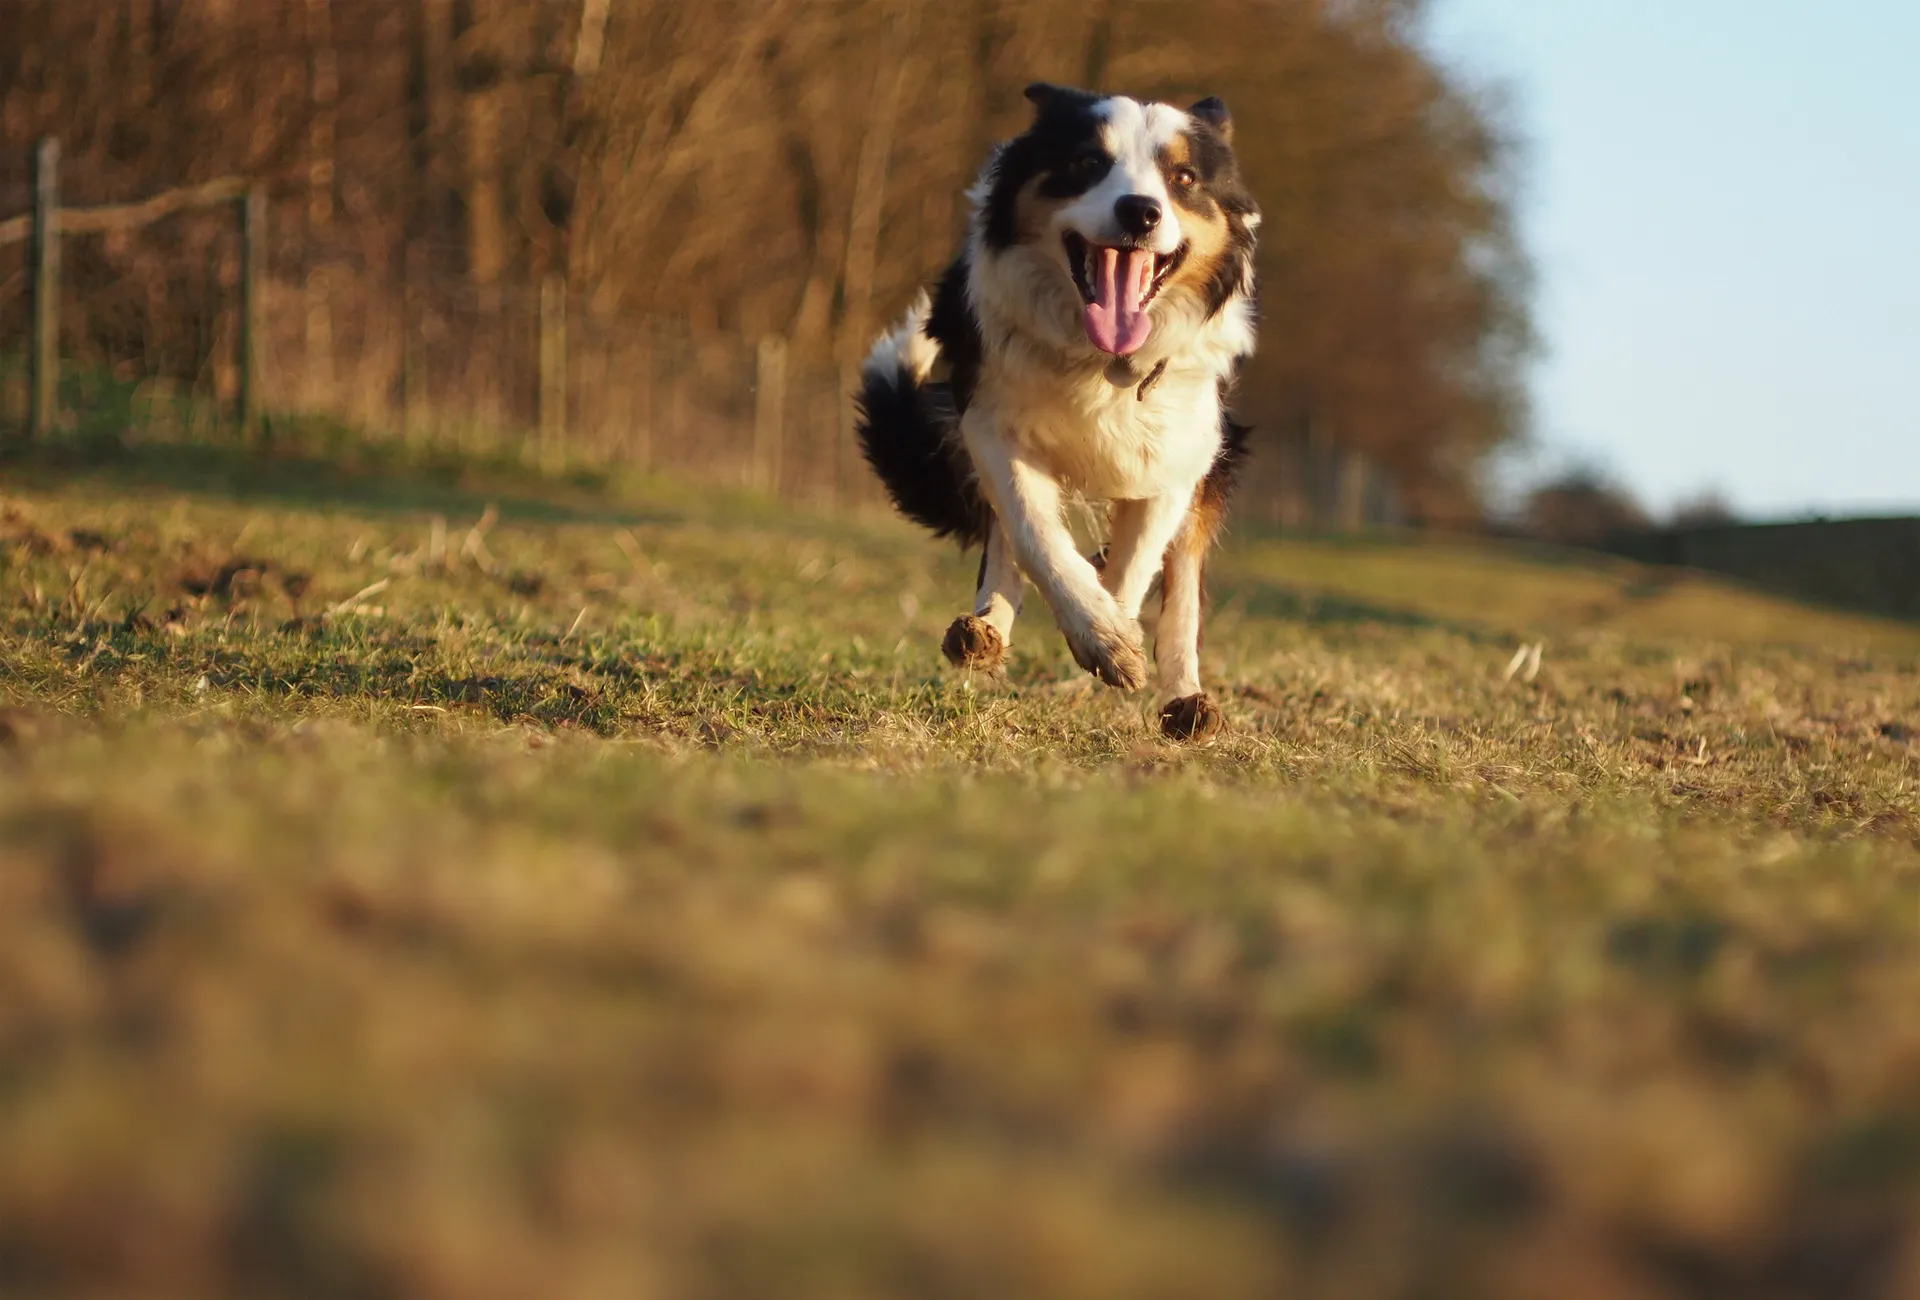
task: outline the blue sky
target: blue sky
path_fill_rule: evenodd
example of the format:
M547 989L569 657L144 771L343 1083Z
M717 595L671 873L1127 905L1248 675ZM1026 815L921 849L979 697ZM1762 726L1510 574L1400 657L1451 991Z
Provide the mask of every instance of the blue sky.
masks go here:
M1474 81L1508 87L1528 153L1522 227L1539 271L1537 315L1546 350L1533 372L1538 450L1521 472L1535 474L1577 459L1608 470L1656 510L1714 488L1743 513L1762 518L1920 511L1920 0L1431 0L1430 45Z

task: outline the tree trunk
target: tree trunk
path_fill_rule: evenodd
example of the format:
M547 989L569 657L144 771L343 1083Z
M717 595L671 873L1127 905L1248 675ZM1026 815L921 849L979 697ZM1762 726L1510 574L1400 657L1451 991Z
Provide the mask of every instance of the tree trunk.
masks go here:
M134 102L143 105L151 104L153 85L153 73L157 33L154 0L126 0L126 48L129 91Z
M800 76L796 76L792 63L797 61L803 73L819 52L799 42L812 33L795 26L778 41L769 42L766 64L767 79L782 134L781 153L791 175L794 199L794 219L804 245L802 260L805 269L786 332L789 341L805 348L830 338L833 280L829 240L827 198L815 141L802 101Z
M487 288L498 285L506 265L506 223L501 156L502 92L500 68L485 44L487 35L475 0L458 0L455 12L455 41L460 57L463 100L461 109L465 167L462 180L465 200L467 273L474 284Z
M1113 46L1114 6L1113 0L1107 0L1098 9L1093 19L1088 39L1087 54L1082 84L1087 90L1098 91L1103 89Z
M447 93L450 75L450 12L448 0L411 0L408 13L408 69L406 109L411 197L404 239L438 240L447 233L442 224L452 197L435 167L437 154L448 125Z
M331 262L333 257L338 97L339 93L338 56L333 29L332 0L305 0L303 14L309 54L309 122L307 172L307 273L305 287L305 363L309 402L331 396L334 376Z
M576 38L571 70L577 83L592 77L599 71L604 52L607 26L610 10L610 0L583 0L579 31Z
M569 59L571 76L562 83L559 108L559 137L557 147L548 164L543 207L556 230L558 245L552 269L571 283L577 270L574 231L581 175L585 165L584 148L588 136L591 83L602 67L611 0L581 0L579 22Z
M894 124L910 64L911 36L918 16L919 0L900 0L885 30L857 164L849 220L843 280L845 305L841 323L841 355L848 358L865 349L869 328L879 232L885 203L887 167L891 156Z

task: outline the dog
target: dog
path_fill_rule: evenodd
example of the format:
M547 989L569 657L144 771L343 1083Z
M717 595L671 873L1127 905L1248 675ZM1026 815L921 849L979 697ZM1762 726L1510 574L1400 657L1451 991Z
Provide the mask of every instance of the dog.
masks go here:
M1078 665L1107 685L1132 692L1148 683L1139 614L1156 585L1162 599L1153 643L1162 732L1175 740L1206 740L1221 728L1222 715L1199 681L1204 571L1247 447L1248 429L1229 418L1228 402L1239 371L1255 347L1257 292L1254 258L1260 211L1238 175L1227 106L1211 97L1186 108L1038 83L1025 90L1035 114L1026 133L997 145L968 196L972 207L964 247L930 294L922 292L899 324L875 343L862 368L858 427L863 453L901 512L938 535L983 548L975 605L946 632L942 652L956 666L992 671L1003 665L1027 578L1047 601ZM1105 503L1110 541L1091 559L1075 545L1064 511L1074 498Z

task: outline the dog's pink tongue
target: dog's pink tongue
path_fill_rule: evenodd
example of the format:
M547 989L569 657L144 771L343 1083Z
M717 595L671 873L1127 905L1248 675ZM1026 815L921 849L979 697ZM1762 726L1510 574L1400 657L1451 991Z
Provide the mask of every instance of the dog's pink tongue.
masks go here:
M1145 305L1153 264L1153 254L1144 250L1123 250L1110 247L1093 247L1095 300L1085 306L1085 326L1089 338L1098 349L1118 356L1130 355L1144 345L1152 326Z

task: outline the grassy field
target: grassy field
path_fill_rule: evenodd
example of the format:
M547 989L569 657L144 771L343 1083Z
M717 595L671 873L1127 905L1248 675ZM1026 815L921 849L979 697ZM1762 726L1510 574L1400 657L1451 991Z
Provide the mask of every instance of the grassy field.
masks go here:
M1204 1297L1899 1297L1920 1291L1920 627L1859 620L1632 566L1476 544L1236 539L1218 567L1206 663L1231 731L1198 750L1160 740L1149 701L1094 687L1031 601L1004 680L962 680L938 661L939 633L966 602L972 566L890 520L787 513L721 495L393 460L339 446L260 462L204 448L0 467L0 1295L80 1297ZM1505 672L1523 643L1543 646L1538 674Z

